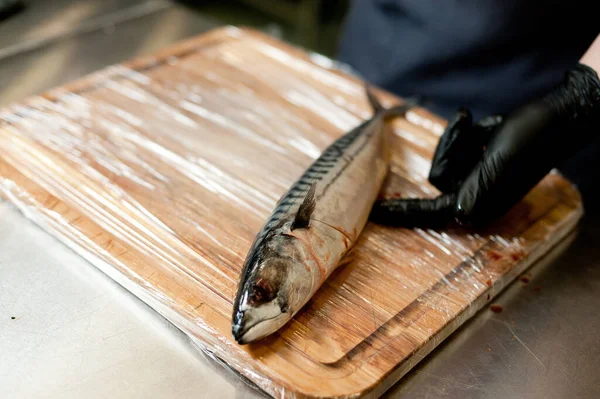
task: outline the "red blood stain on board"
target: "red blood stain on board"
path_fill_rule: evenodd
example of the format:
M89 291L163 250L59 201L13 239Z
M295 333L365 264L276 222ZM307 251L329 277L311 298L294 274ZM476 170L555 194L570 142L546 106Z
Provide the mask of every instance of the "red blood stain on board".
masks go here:
M490 294L487 294L487 299L489 302L490 298Z
M488 279L486 282L486 284L490 287L492 286L492 282L491 279Z
M499 253L495 251L491 250L490 250L488 251L487 252L487 256L491 259L495 261L500 260L502 257L503 256Z
M501 313L503 310L503 306L494 304L490 305L490 310L495 313Z
M526 275L523 275L518 278L524 283L529 283L530 281L530 276Z
M511 254L511 259L516 262L520 261L525 255L523 251L519 251Z
M534 290L534 292L539 293L541 291L541 287L537 286L539 287L535 287Z

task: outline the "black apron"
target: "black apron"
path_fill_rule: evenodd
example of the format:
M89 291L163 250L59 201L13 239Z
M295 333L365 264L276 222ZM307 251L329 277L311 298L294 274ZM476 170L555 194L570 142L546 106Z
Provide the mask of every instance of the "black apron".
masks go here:
M565 70L578 61L600 31L600 20L595 9L600 3L592 0L553 0L543 1L503 0L354 0L351 4L339 49L338 59L350 65L369 81L403 97L423 96L428 102L428 108L449 119L458 106L466 106L472 110L475 118L494 113L506 113L527 101L543 94L563 78Z

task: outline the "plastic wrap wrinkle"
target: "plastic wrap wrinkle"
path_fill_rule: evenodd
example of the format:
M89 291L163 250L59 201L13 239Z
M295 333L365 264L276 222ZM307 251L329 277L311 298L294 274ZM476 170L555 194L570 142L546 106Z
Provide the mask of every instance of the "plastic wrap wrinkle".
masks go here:
M469 317L515 275L565 233L580 215L577 193L558 175L551 175L508 216L506 222L486 232L386 228L369 223L358 241L354 261L335 272L300 313L288 325L262 343L242 348L231 337L231 306L243 261L255 236L280 197L333 140L372 115L360 80L337 63L317 54L307 54L256 33L225 28L145 60L108 68L75 84L26 101L0 113L0 191L4 198L187 333L198 348L223 362L275 397L348 397L360 394L378 396ZM410 197L435 196L439 192L427 182L430 160L445 122L419 108L390 123L391 167L382 196ZM378 89L383 105L393 105L400 100Z

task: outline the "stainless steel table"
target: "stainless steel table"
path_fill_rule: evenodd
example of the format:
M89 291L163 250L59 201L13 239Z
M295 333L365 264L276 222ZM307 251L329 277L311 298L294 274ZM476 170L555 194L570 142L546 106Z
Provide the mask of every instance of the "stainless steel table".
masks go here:
M196 350L184 335L145 305L6 204L0 206L0 398L255 398L263 396L230 372ZM386 397L431 398L600 398L600 313L598 309L600 302L600 215L588 214L575 235L531 269L529 282L516 281L496 300L505 310L498 314L485 309L443 343L388 393ZM178 40L210 29L219 23L179 5L158 0L75 1L55 0L51 2L33 1L24 13L0 24L0 106L68 81L107 65L150 52Z

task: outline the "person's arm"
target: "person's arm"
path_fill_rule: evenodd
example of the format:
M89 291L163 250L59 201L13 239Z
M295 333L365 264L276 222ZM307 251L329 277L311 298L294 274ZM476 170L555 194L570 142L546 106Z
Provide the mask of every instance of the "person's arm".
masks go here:
M463 225L481 225L503 215L520 200L550 171L600 135L600 35L576 65L565 73L564 80L546 95L521 107L509 115L489 117L474 124L468 109L461 109L453 120L449 123L436 148L429 177L430 182L443 193L440 197L432 199L395 199L378 201L373 208L370 219L378 223L401 226L421 226L442 225L455 221Z
M586 65L592 68L600 75L600 34L598 36L582 57L580 61L581 63Z

